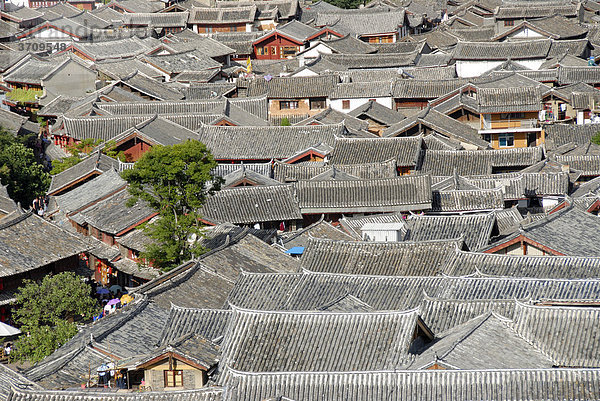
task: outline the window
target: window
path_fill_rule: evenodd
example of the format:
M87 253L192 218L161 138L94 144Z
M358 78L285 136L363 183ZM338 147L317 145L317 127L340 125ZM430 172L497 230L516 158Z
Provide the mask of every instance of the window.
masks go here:
M504 25L505 27L514 26L514 20L504 20Z
M276 55L277 53L277 48L274 46L272 46L271 49L271 55Z
M514 135L512 134L500 134L498 135L499 147L513 147L514 145Z
M491 143L491 134L483 134L482 137L483 140Z
M350 100L343 100L342 103L342 108L345 109L350 109Z
M183 371L181 370L164 370L164 387L182 387L183 385Z
M310 100L310 108L311 110L318 109L325 109L326 107L326 99L324 98L313 98L311 99Z
M268 55L268 53L267 48L263 47L259 47L257 48L256 49L257 55Z
M525 117L525 113L523 112L514 112L512 113L501 113L501 119L505 120L509 119L511 120L520 119L524 119Z
M281 101L279 102L280 106L280 110L289 109L298 109L298 101Z
M298 47L294 46L282 46L280 49L280 57L283 58L291 57L295 56L298 51Z

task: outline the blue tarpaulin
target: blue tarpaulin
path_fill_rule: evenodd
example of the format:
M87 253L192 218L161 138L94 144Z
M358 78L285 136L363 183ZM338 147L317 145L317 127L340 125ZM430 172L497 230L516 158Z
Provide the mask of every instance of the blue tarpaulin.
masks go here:
M304 247L295 246L297 247L293 247L286 251L285 253L292 255L302 255L304 251Z

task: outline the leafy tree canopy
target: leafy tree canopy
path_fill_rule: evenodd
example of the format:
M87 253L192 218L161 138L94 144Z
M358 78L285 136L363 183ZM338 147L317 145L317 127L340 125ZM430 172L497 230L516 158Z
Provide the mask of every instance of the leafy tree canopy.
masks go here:
M31 204L34 198L45 194L50 183L50 175L43 170L43 166L36 160L33 150L25 146L22 142L27 140L27 138L16 138L9 133L0 129L0 181L3 185L7 185L7 190L12 199L20 203L25 207Z
M283 119L282 117L281 124L279 125L284 126L291 126L291 124L288 118L289 117L284 117Z
M16 322L21 325L20 329L25 334L16 341L14 351L10 353L12 358L18 360L40 361L66 342L77 333L77 328L73 321L90 319L98 309L96 300L91 297L91 287L85 283L73 272L65 272L46 276L39 282L25 280L24 285L18 291L16 295L17 308L14 314Z
M67 150L73 155L78 155L81 153L85 154L89 154L95 147L99 145L102 141L98 139L88 138L67 147Z
M366 4L366 0L326 0L326 2L327 2L341 8L348 9L353 9L357 8L362 4Z
M77 164L83 160L77 156L70 156L62 159L52 160L52 169L50 172L51 175L55 175L60 173L65 170Z
M600 145L600 132L597 132L591 139L591 143L598 145Z
M117 148L116 142L113 140L106 142L103 151L103 153L107 155L108 156L121 161L122 162L126 162L127 158L124 152L125 151L118 151Z
M129 182L129 192L133 195L130 206L141 198L159 213L158 219L151 224L144 225L145 234L156 241L139 256L147 260L152 261L153 265L164 270L168 270L201 254L206 250L190 239L201 235L200 215L199 210L210 194L219 189L220 182L212 176L211 171L217 164L204 144L197 141L188 141L174 146L155 146L138 160L133 168L122 173L123 178Z

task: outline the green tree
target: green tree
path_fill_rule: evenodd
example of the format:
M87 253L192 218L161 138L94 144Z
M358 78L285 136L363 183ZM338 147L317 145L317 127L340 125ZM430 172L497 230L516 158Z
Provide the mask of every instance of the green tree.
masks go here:
M15 321L20 325L20 329L24 334L16 341L14 351L10 353L13 360L28 360L32 362L40 361L74 336L78 332L74 321L90 319L98 309L96 300L91 297L91 287L85 283L73 272L64 272L54 275L47 275L39 282L25 280L24 285L17 291L16 298L17 309L14 313Z
M591 143L598 145L600 145L600 131L593 136L591 138Z
M92 138L88 138L73 145L67 146L67 151L72 155L62 159L52 160L52 168L50 172L51 175L55 175L60 173L65 170L77 164L83 160L80 156L82 154L86 155L90 153L93 149L101 143L101 141Z
M291 124L288 117L283 117L281 121L281 126L291 126Z
M103 153L107 155L108 156L121 161L122 162L126 162L127 157L126 156L124 152L125 151L118 151L117 148L116 142L113 140L106 142L103 151Z
M78 155L82 153L84 154L88 154L97 146L102 142L101 140L92 138L88 138L67 147L67 149L70 153L74 155Z
M220 189L220 181L211 175L211 171L217 164L204 144L197 141L188 141L174 146L155 146L138 160L132 169L123 171L122 177L129 182L129 191L133 196L129 205L132 205L139 199L144 200L160 214L155 222L144 226L145 233L155 241L140 256L147 260L152 261L153 265L166 271L201 254L206 250L190 238L201 236L201 227L199 210L209 195Z
M61 159L57 159L52 161L52 168L50 172L51 175L55 175L60 173L65 170L77 164L83 160L77 156L71 156Z
M361 4L366 5L367 1L365 0L326 0L326 3L327 2L341 8L348 9L353 9L358 8Z
M20 203L25 207L31 204L33 200L37 197L45 194L50 184L50 175L43 170L43 166L37 162L33 150L25 146L21 141L23 138L19 139L2 130L0 133L0 182L7 187L8 192L11 198Z

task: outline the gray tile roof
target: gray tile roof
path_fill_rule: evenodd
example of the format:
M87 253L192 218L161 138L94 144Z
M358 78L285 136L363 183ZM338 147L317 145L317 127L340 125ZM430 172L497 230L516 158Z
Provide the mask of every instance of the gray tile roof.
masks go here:
M224 189L209 197L203 207L201 212L204 218L212 222L227 222L237 224L251 224L259 222L277 222L300 219L302 218L299 206L292 187L288 185L243 187Z
M134 393L98 392L77 390L59 391L44 391L18 388L14 388L10 395L10 399L16 401L46 401L59 398L64 401L136 401L140 400L147 401L159 401L163 399L166 394L162 391L146 392L142 395ZM208 387L206 388L191 390L178 390L169 392L169 399L175 401L223 401L223 388L218 388Z
M267 177L271 177L272 171L271 165L270 161L265 163L244 163L245 169L250 169L258 173ZM234 164L228 163L226 164L218 164L212 171L212 175L222 177L235 171L240 168L240 164Z
M382 136L400 136L410 129L420 125L422 130L422 126L428 127L433 131L451 139L466 144L470 147L474 146L478 149L488 149L489 143L481 139L476 129L470 126L452 118L429 107L428 107L416 115L403 120L389 127L382 132Z
M10 9L7 6L6 9L2 10L2 13L5 18L19 22L36 19L37 18L41 18L44 14L38 10L24 6L19 7L14 7Z
M241 7L228 7L220 8L198 7L191 7L190 14L188 21L189 24L220 24L243 23L253 23L257 14L257 6L243 6Z
M165 8L164 3L160 1L156 1L130 0L112 0L108 5L110 8L115 7L120 8L130 13L155 13Z
M234 53L234 50L230 47L212 38L197 34L187 28L181 32L167 35L166 37L162 38L163 47L170 52L179 52L183 51L196 50L209 57L216 58L225 56Z
M581 82L587 83L593 85L600 82L600 68L596 67L572 67L560 66L558 69L558 75L557 79L560 85L564 85L576 83Z
M328 239L335 240L353 241L354 238L340 229L335 227L330 223L324 220L324 215L320 220L305 228L299 230L295 232L285 233L280 236L280 244L286 249L290 249L297 246L303 247L307 247L307 244L314 238Z
M186 72L195 72L207 70L219 70L222 64L207 56L202 52L198 50L190 50L187 51L163 55L142 56L142 60L151 65L171 75Z
M139 298L129 305L91 325L85 326L70 340L41 362L28 369L25 373L28 378L43 385L47 388L57 388L61 389L77 387L87 380L89 367L97 367L103 363L108 362L106 354L100 351L108 352L120 358L147 352L150 347L157 343L160 337L160 332L154 328L167 318L168 312L151 303L146 299Z
M156 214L155 210L146 205L144 201L140 200L132 207L128 207L126 204L131 197L127 190L123 190L111 196L78 213L80 219L89 225L109 234L117 235L123 231L148 219L152 216Z
M392 83L388 81L371 81L369 82L362 82L340 83L335 86L330 93L330 99L372 98L376 98L380 97L387 98L391 98L391 91Z
M418 166L422 144L422 136L415 136L413 137L383 138L337 138L330 156L332 164L337 165L363 164L366 163L382 163L391 160L395 160L398 166L407 167Z
M491 174L494 168L512 168L518 170L531 165L541 160L543 155L543 151L541 147L532 147L528 148L521 148L494 150L479 150L475 151L465 150L454 151L444 150L429 150L423 151L421 164L418 170L424 173L430 173L434 175L442 175L447 176L452 175L455 170L461 175L484 175Z
M123 25L140 26L149 26L155 28L170 28L185 27L187 23L189 12L178 12L158 13L154 12L146 13L142 12L128 13L123 13Z
M58 209L66 213L70 213L77 212L98 201L120 190L125 188L127 184L114 169L110 169L97 177L70 191L62 195L55 197L55 201L57 205Z
M444 81L456 78L456 70L454 65L443 67L403 67L402 69L405 74L409 74L415 78L410 79L403 78L404 75L398 73L398 69L383 69L379 70L367 69L362 70L358 69L339 72L340 75L349 77L351 82L362 82L392 80L398 78L402 78L401 82L406 82L409 86L408 81L418 80L421 86L430 83L440 81ZM448 91L443 92L447 93Z
M167 118L154 116L149 119L138 124L109 139L118 142L124 140L134 134L138 135L152 144L158 145L169 146L190 140L198 140L198 134L193 131L182 126L174 122Z
M275 179L281 182L292 182L302 180L309 180L321 174L334 169L339 172L343 172L359 178L368 179L390 178L397 176L396 163L394 159L380 162L344 165L343 164L329 165L315 165L289 164L276 161L273 165L273 175Z
M562 40L575 38L579 38L586 35L589 30L576 22L578 21L567 18L561 15L557 14L543 18L530 20L526 20L519 24L508 32L523 28L532 28L536 31L546 35L554 39L562 39ZM495 36L504 36L507 34Z
M439 400L480 399L539 401L549 399L594 399L600 397L596 384L600 378L600 373L593 369L556 369L522 370L513 370L433 370L417 371L333 373L329 372L317 373L268 373L256 374L230 370L231 391L228 395L230 401L276 399L280 398L293 400L314 401L321 400L323 394L329 394L328 399L333 401L350 400L369 400L375 395L381 399L387 398L401 401L426 398Z
M101 174L106 171L118 168L118 161L107 156L99 152L95 152L76 165L56 175L52 176L52 180L47 193L52 194L78 182L88 176Z
M27 120L27 118L8 110L0 109L0 127L7 131L17 137L17 135Z
M148 121L150 117L146 115L121 115L117 116L79 116L75 117L67 116L63 116L62 120L64 124L64 134L78 140L82 140L90 138L105 141L111 140L119 134L137 125Z
M320 76L298 77L275 77L268 81L258 78L249 82L248 87L248 96L255 96L266 95L269 99L276 98L292 99L297 98L329 97L339 81L339 77L335 75L324 75Z
M600 188L600 177L597 177L589 181L579 184L576 188L570 195L572 197L576 200L580 197L593 196L598 195Z
M211 126L203 126L199 132L200 139L211 151L215 159L236 160L256 160L287 159L309 148L324 145L333 145L336 137L344 135L344 127L340 124L335 125L295 126L265 126L243 127Z
M252 372L299 372L340 371L347 372L369 370L391 370L400 366L407 357L418 319L418 310L370 313L294 312L269 312L238 309L234 307L222 348L221 371L231 368ZM262 341L254 341L257 336Z
M258 8L261 14L271 15L274 8L280 13L280 18L287 19L293 18L299 15L301 11L300 6L297 0L272 0L236 1L234 4L229 1L217 0L215 5L218 7L234 7L254 5Z
M488 190L500 188L505 200L523 199L527 197L538 197L552 195L565 195L568 193L570 184L569 179L569 174L565 172L555 173L532 173L512 173L469 176L465 180L470 184L479 188Z
M63 64L68 61L64 59L54 59L48 60L42 59L32 56L28 56L30 57L25 59L5 73L2 79L6 82L13 82L40 85L42 84L42 80L58 69Z
M557 307L535 306L517 302L513 322L513 328L519 335L554 361L556 366L581 367L597 367L600 359L599 349L596 345L600 339L599 323L600 319L600 307Z
M271 246L251 233L260 230L244 230L236 235L231 235L229 242L204 255L200 261L208 269L227 279L232 284L243 272L270 273L287 273L299 271L299 264L298 259L294 258ZM224 300L229 292L228 290L220 293L219 299L223 300L220 306L226 305ZM191 306L191 300L175 302L176 305Z
M556 160L561 163L567 165L572 169L581 171L583 176L596 176L600 175L600 155L557 155Z
M466 83L465 79L442 79L438 80L422 79L399 79L394 81L392 88L392 96L397 99L410 99L414 98L421 99L435 99L459 88Z
M531 41L505 42L495 42L491 43L479 42L459 42L456 46L452 53L455 60L505 60L509 59L514 60L542 58L546 58L550 50L552 43L550 40L533 40Z
M295 40L301 43L305 42L311 37L319 32L319 30L295 20L293 20L285 24L278 26L275 31ZM272 34L271 32L265 34L265 37Z
M227 83L200 83L194 84L187 88L183 89L186 99L193 100L206 99L217 96L221 96L230 95L235 92L237 88L235 84L226 82Z
M157 100L165 101L182 99L185 96L179 91L137 71L134 75L121 79L120 85L124 85L132 88L137 91L141 92L141 93Z
M493 312L500 316L510 319L514 316L515 299L493 299L489 298L475 299L448 299L437 297L431 297L425 294L420 308L424 320L430 328L438 337L442 333L452 331L453 328L466 323L480 316ZM480 284L476 282L471 284Z
M346 54L325 54L321 55L321 60L326 63L330 63L339 66L340 71L355 69L395 68L407 66L414 66L419 56L420 55L416 51L411 53L399 53L377 54L354 54L350 55Z
M570 279L591 279L600 277L600 258L596 257L552 256L509 255L467 252L458 250L445 269L445 273L454 276L462 276L477 273L494 276Z
M353 35L348 34L340 38L334 37L328 40L324 39L320 40L327 46L337 53L344 54L363 54L374 53L378 51L377 47L370 44L364 42L354 37ZM405 52L404 50L394 52ZM410 49L406 52L414 50L415 49Z
M477 90L477 102L481 113L516 112L538 111L541 110L541 92L538 88L532 87L520 87L518 88L481 88Z
M458 212L473 211L502 210L504 207L504 198L502 189L482 189L460 190L433 191L432 211L437 212Z
M405 222L406 235L404 236L404 240L418 242L423 241L440 240L463 239L469 250L476 251L487 245L492 237L495 224L495 217L493 213L479 214L448 216L443 216L413 215L408 217Z
M228 303L243 308L266 310L321 310L325 307L346 296L350 295L371 306L375 310L404 310L417 307L422 302L424 291L431 293L440 289L444 279L440 277L375 276L305 272L292 274L256 274L242 273L228 297Z
M347 130L354 132L358 135L362 133L366 133L369 125L368 121L361 120L339 111L334 110L329 107L317 114L300 121L293 125L311 125L314 123L325 125L343 123Z
M102 49L98 49L99 57L106 58L95 63L97 70L103 74L116 80L128 77L138 71L148 76L159 76L158 72L147 64L138 59L123 59L119 58L115 59L110 59L111 55L115 54L115 50L108 45L113 42L100 43ZM101 52L101 50L107 52L105 53Z
M405 25L405 12L403 9L393 10L370 10L362 9L363 12L342 10L344 11L318 13L314 22L314 26L328 26L333 30L339 33L346 34L350 34L360 36L364 35L390 33L397 32L399 28Z
M363 179L342 181L299 181L294 184L300 208L303 214L338 213L357 213L394 212L414 210L425 210L431 208L431 179L428 175L418 176L411 175L393 178L367 180Z
M391 242L387 243L344 241L316 238L309 238L301 262L304 269L315 272L366 275L389 276L432 276L439 275L461 245L460 241Z
M240 185L248 185L249 181L250 183L249 185L279 185L280 182L258 173L250 169L246 169L243 163L240 168L228 174L223 177L224 181L224 187L234 187Z
M570 124L546 124L544 128L548 150L553 150L566 144L573 143L583 147L589 145L593 136L600 131L600 124L586 124L582 125Z
M467 370L482 369L521 369L552 368L554 364L552 360L512 330L509 325L509 320L492 312L488 312L435 336L439 338L432 346L426 349L409 364L408 369L425 369L435 364L452 369L463 369Z
M252 43L258 38L264 35L264 33L259 31L260 32L241 32L231 33L227 32L223 33L214 33L210 35L212 39L229 47L234 50L235 54L244 55L250 55L253 51Z
M169 316L163 329L160 344L168 344L183 336L190 334L199 335L211 340L215 340L224 335L230 317L233 311L229 310L188 308L172 305L169 314Z
M600 281L593 279L584 280L574 279L541 279L502 277L457 277L443 276L431 277L383 276L305 272L294 274L254 274L242 273L228 297L228 302L239 307L266 310L318 310L349 294L369 305L375 310L404 310L422 305L424 321L436 332L442 332L488 311L493 310L511 318L515 299L554 300L564 300L597 302ZM432 302L426 294L439 298Z
M504 5L499 7L496 12L496 18L501 19L537 18L549 17L554 15L571 16L577 16L579 5L575 4L552 5L552 7L545 7L543 3L535 3L527 6L517 5Z
M3 364L0 367L0 401L7 401L11 394L12 387L21 387L30 388L38 391L42 389L42 388L28 379L24 376L20 374Z
M215 108L221 106L225 103L225 99L207 99L203 100L160 101L130 102L97 103L97 106L101 109L114 115L134 115L175 114L183 114L206 113L213 112ZM267 119L268 102L266 96L230 99L228 101L244 110L253 114L263 119Z
M224 303L228 294L233 287L233 281L221 274L215 269L196 262L188 262L166 274L152 280L142 286L135 289L137 294L146 294L158 307L167 312L173 304L180 305L184 307L209 308L220 308ZM154 330L158 337L154 345L161 339L161 331ZM157 327L164 327L167 321L166 315L164 319Z
M574 256L584 256L593 257L600 254L600 246L598 240L598 228L600 224L600 219L596 216L574 207L567 207L544 218L524 226L519 231L509 238L517 237L521 234L528 239L547 247L563 255ZM499 241L504 243L507 239Z

